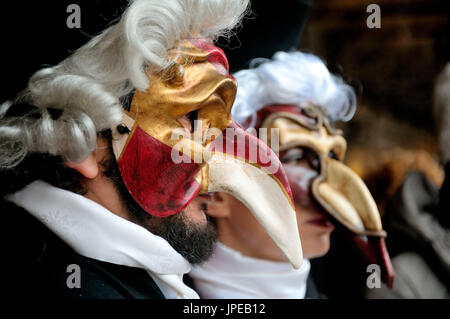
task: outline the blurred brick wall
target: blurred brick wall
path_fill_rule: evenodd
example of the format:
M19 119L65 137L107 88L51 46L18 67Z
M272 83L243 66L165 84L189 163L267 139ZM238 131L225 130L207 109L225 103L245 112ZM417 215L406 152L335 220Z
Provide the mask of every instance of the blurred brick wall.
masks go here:
M449 23L448 0L381 0L377 1L355 0L315 0L306 25L300 47L309 50L325 59L332 70L338 72L340 67L348 77L361 85L363 96L371 106L379 110L387 111L416 125L431 129L433 125L430 111L433 82L437 74L450 59L449 52ZM377 3L381 9L381 29L369 29L366 25L366 6L371 3Z
M344 129L349 145L346 162L364 178L370 177L373 183L373 174L381 171L386 172L385 166L396 162L396 167L386 169L402 176L393 176L379 183L397 183L402 180L404 173L413 168L425 170L439 184L443 175L438 165L437 147L431 110L433 85L436 77L450 59L449 50L449 22L448 1L440 0L381 0L377 1L353 0L315 0L303 33L300 49L311 52L323 58L332 72L340 74L355 87L358 93L358 109L353 120L340 126ZM369 13L365 10L370 3L377 3L381 9L381 29L369 29L365 23ZM386 185L386 192L390 194L393 185ZM387 177L380 173L380 180Z

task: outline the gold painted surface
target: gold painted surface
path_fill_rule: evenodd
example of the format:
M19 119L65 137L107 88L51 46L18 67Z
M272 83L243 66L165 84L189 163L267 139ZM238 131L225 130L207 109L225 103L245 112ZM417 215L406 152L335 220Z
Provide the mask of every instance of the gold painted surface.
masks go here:
M327 172L325 181L318 184L318 192L337 213L343 218L347 220L352 220L350 217L350 211L343 209L347 206L352 206L359 216L364 226L364 230L378 231L382 231L381 218L376 204L367 187L358 175L342 163L330 158L326 159L327 164L326 168ZM331 199L327 192L341 195L340 197L335 196ZM353 226L358 226L354 222Z
M268 129L267 137L272 137L270 129L278 129L279 149L281 151L296 147L306 147L316 152L320 159L321 169L317 178L313 181L311 189L312 195L321 205L330 214L338 221L353 232L358 234L385 237L387 233L383 231L379 212L374 200L367 187L358 175L342 163L347 147L346 142L340 131L332 129L326 120L320 116L313 118L286 112L272 113L265 120L262 126ZM337 161L329 157L330 151L334 151L337 157Z
M171 134L177 129L184 129L177 119L184 116L193 111L199 111L197 120L201 121L204 129L212 127L222 130L229 126L231 122L231 109L236 93L236 81L217 70L215 66L207 61L209 53L196 47L187 40L183 40L176 48L169 51L169 55L175 59L175 63L166 71L149 75L150 87L145 91L135 91L130 110L127 115L134 119L137 125L147 133L170 147L174 147L182 139ZM198 147L203 148L212 141L199 139L195 141ZM192 156L189 151L187 156Z
M293 119L284 117L276 117L269 123L267 123L269 143L271 142L270 140L271 134L270 130L276 128L279 133L280 151L292 148L297 146L308 147L317 153L320 157L324 156L328 157L329 151L333 151L336 153L338 160L343 160L347 146L345 139L340 135L333 135L328 132L324 126L320 126L317 130L310 130L306 128Z
M207 164L205 164L196 176L196 180L200 185L200 187L199 194L203 194L208 193L209 175L209 165Z

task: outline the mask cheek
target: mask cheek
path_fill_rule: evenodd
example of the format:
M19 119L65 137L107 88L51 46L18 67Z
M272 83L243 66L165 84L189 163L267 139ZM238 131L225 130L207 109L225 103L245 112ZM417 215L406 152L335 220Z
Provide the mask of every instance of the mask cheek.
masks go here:
M311 194L310 189L312 182L318 175L316 171L308 168L292 164L283 164L283 167L286 173L295 203L304 207L311 206Z
M209 128L214 129L221 131L228 127L231 122L231 115L226 113L225 113L223 101L220 100L215 103L203 108L199 109L198 114L198 120L202 121L202 125L204 130Z
M160 141L144 132L138 125L130 137L121 157L118 162L119 168L124 182L131 195L142 208L150 214L159 217L166 217L178 213L188 205L198 192L200 188L200 184L195 179L195 175L200 171L200 165L192 162L190 158L183 154L177 158L181 163L174 162L173 157L173 149Z

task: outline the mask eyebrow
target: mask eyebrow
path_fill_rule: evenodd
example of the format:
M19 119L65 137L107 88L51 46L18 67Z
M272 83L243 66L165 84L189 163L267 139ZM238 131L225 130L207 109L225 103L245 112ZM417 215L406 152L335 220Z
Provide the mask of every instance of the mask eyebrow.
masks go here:
M208 60L209 62L217 67L216 64L220 65L221 66L226 70L228 76L229 70L229 64L225 54L222 49L214 45L212 41L205 39L202 38L198 39L190 39L190 42L195 46L209 53ZM219 71L223 71L221 70L219 69Z

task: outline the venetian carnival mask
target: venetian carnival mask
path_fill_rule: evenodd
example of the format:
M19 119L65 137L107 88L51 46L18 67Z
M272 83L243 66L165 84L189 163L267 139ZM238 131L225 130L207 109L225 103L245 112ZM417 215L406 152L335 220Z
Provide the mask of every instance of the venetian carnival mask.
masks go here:
M135 91L129 110L125 112L123 123L113 130L113 148L123 180L130 193L139 205L150 214L159 217L165 217L181 212L199 192L227 192L242 200L263 226L296 269L302 263L302 250L297 228L296 217L288 180L275 153L256 137L246 132L232 121L230 113L236 92L236 81L228 74L228 62L223 52L206 39L191 39L182 41L173 49L168 52L175 62L168 70L149 75L150 87L145 91ZM192 127L192 131L186 130L182 124L188 122ZM255 149L258 156L252 159Z
M382 279L388 286L392 286L393 280L393 269L386 249L384 240L386 233L382 227L381 218L374 200L362 179L342 162L346 151L346 143L341 131L332 128L323 109L318 106L306 105L301 110L298 106L286 105L275 105L266 107L259 112L260 128L277 129L279 141L279 151L293 194L296 203L303 206L314 205L320 206L331 215L331 219L351 231L354 242L369 262L380 265L382 270ZM309 167L296 165L294 161L289 160L291 150L301 149L303 157L308 157ZM273 136L268 133L268 137Z

